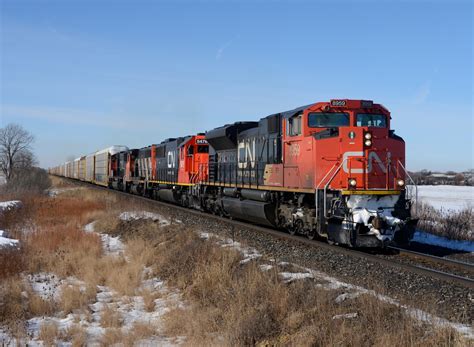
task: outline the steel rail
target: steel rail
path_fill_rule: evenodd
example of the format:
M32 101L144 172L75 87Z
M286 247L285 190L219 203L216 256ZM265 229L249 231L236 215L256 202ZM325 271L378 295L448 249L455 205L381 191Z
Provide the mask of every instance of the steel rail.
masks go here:
M418 257L427 259L434 260L439 263L442 263L446 265L459 267L467 271L474 271L474 264L461 261L453 259L445 258L437 256L431 254L423 253L411 250L406 248L402 248L394 246L388 246L387 248L396 250L400 252L400 254L405 254L414 255Z
M87 182L69 179L78 183L86 183L89 187L93 187L99 190L104 190L116 193L132 198L136 198L147 202L154 205L158 205L182 211L196 216L208 218L232 225L239 226L257 231L266 233L276 238L288 241L292 241L309 246L315 246L324 249L338 252L342 254L368 260L394 268L410 271L410 272L435 278L449 282L457 282L457 284L474 289L474 279L425 267L390 260L358 250L331 245L322 241L316 240L311 240L305 237L289 234L279 230L267 227L252 224L243 221L222 217L205 212L189 208L184 207L170 203L156 200L143 196L124 192L97 185Z

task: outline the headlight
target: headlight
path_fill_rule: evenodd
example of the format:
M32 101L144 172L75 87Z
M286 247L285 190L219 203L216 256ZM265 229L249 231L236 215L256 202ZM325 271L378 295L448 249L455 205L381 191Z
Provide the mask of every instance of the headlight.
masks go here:
M372 138L372 134L370 132L366 132L368 133L365 133L364 137L366 138L364 139L370 140Z
M403 186L405 185L405 181L403 179L399 179L397 182L398 186L402 187Z
M357 184L357 183L356 179L349 179L349 184L351 187L355 187Z
M372 145L372 141L370 140L365 140L364 144L365 144L366 147L370 147Z

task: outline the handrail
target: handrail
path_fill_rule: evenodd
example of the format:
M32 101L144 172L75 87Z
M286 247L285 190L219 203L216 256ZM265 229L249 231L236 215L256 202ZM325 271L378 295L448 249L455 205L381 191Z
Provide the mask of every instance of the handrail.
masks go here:
M415 214L417 214L418 198L418 188L415 182L410 175L406 169L400 161L399 159L398 161L399 165L401 166L405 173L408 177L412 183L415 188Z
M316 193L316 198L315 205L316 211L320 211L318 209L319 202L319 198L318 193L319 187L321 184L332 171L336 166L338 164L334 164L328 171L326 174L316 187L315 191Z
M335 166L336 167L337 164L334 164L326 174L316 187L316 189L319 189L319 187L321 184L326 178L332 170Z
M326 194L326 190L329 185L332 181L342 166L348 158L345 158L337 168L336 170L324 187L324 217L327 218L327 211Z

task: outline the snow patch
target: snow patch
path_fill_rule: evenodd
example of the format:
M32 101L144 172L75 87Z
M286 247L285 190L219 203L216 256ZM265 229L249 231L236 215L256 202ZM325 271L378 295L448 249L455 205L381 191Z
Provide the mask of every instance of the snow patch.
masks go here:
M258 252L255 248L242 246L240 243L229 238L224 238L212 233L204 232L199 232L199 236L204 239L215 239L218 244L225 248L230 248L234 249L238 251L243 255L243 259L240 262L240 264L244 264L256 259L262 257L262 254Z
M357 312L354 313L349 313L336 315L332 317L333 320L342 319L351 319L359 317Z
M261 264L263 265L259 265L260 269L263 271L268 271L272 269L273 267L272 265L268 264Z
M92 312L89 318L82 312L71 313L63 318L46 316L30 318L26 323L28 338L27 344L30 346L42 346L42 341L39 340L39 335L41 328L44 324L55 324L61 332L63 332L75 325L84 329L87 335L87 345L99 345L102 337L106 330L101 324L101 318L104 310L110 308L119 313L122 319L122 324L121 328L122 333L133 332L134 324L138 323L149 324L160 331L162 316L169 311L170 307L183 306L177 293L169 292L163 282L156 278L146 280L140 289L148 285L163 293L162 297L155 300L155 308L150 312L146 310L142 296L124 296L120 297L112 290L105 286L99 286L95 304L88 306ZM165 345L169 346L179 344L173 340L155 335L148 339L141 340L141 343L145 345ZM0 330L0 342L13 341L6 331ZM63 341L57 341L57 345L69 345Z
M150 219L156 222L157 221L159 222L161 226L166 226L170 225L170 221L161 215L160 214L144 211L133 211L129 212L122 212L119 216L120 220L127 221L143 219Z
M413 239L411 241L429 245L438 246L455 250L463 251L468 252L474 252L474 242L465 240L453 240L440 236L435 235L419 230L417 230L414 235Z
M335 302L339 304L349 299L353 299L361 295L361 293L359 292L355 292L351 293L346 293L340 294L337 298L336 296Z
M359 195L351 195L347 202L347 206L351 209L354 223L360 223L369 227L369 234L374 234L380 241L392 240L395 233L399 228L402 221L399 219L392 216L392 212L399 197L398 195L381 196ZM383 230L384 234L381 234L382 230L375 229L369 221L372 217L378 217L386 221L390 229Z
M125 247L119 236L114 237L110 235L96 232L95 229L96 221L94 221L84 226L83 231L91 233L95 233L100 236L103 250L108 255L113 255L117 256L123 254Z
M54 188L47 190L48 196L51 197L55 197L61 194L62 193L69 191L83 189L80 187L68 187L66 188Z
M22 207L22 202L18 200L11 200L13 201L8 201L0 202L0 212L14 210L12 209L17 209Z
M8 236L7 238L6 232L2 230L0 230L0 249L5 248L15 247L15 248L19 247L19 240L9 238Z
M294 281L296 280L300 280L308 278L314 278L314 277L311 273L307 272L302 273L284 272L280 272L279 275L283 280L285 283L289 283Z

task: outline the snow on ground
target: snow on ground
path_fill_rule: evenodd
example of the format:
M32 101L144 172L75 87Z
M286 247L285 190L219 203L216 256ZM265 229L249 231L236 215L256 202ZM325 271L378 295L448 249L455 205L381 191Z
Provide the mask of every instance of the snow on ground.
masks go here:
M54 188L47 190L48 195L51 197L55 197L60 194L69 191L82 189L84 188L78 187L66 187L64 188Z
M46 273L43 272L34 274L27 275L25 279L30 286L33 292L44 300L58 300L61 295L60 288L66 281L61 279L53 273ZM76 282L78 280L73 278L72 282Z
M8 238L5 232L6 231L0 230L0 249L4 248L17 247L19 246L19 241L15 239Z
M96 222L91 222L84 227L84 231L98 234L100 236L102 244L102 248L107 255L119 255L123 253L125 247L119 236L115 237L111 236L107 234L99 233L95 231L95 226Z
M242 264L249 262L262 256L262 254L258 252L255 248L242 246L241 243L235 241L229 238L223 238L215 234L206 232L199 232L199 236L204 239L214 239L220 245L225 248L232 248L238 251L242 254L243 258L240 262Z
M18 200L11 200L13 201L8 201L0 202L0 212L13 210L14 209L21 208L22 206L22 202Z
M181 345L184 341L184 337L180 337L171 339L160 335L162 324L163 315L173 307L184 307L180 293L176 291L172 291L158 278L150 276L151 268L144 268L142 274L142 282L136 293L147 291L160 294L154 301L154 309L146 310L143 297L139 295L129 296L121 296L110 288L105 286L98 286L98 291L95 302L89 306L91 313L87 314L79 310L65 316L60 312L53 316L44 316L31 318L26 323L27 334L28 338L23 341L15 341L4 328L0 327L0 345L14 346L18 345L43 346L43 342L39 338L41 327L45 324L53 324L57 326L60 332L65 332L73 326L82 328L87 333L87 346L102 346L101 340L107 329L103 327L101 321L104 311L109 309L120 314L122 320L121 333L133 333L135 324L143 324L151 326L156 332L153 336L139 341L135 341L138 346L172 346ZM78 279L71 277L62 280L52 273L38 273L33 275L29 275L24 278L31 288L33 293L46 300L58 301L61 296L61 289L67 286L77 286L81 290L86 290L86 284ZM101 238L103 247L106 255L117 256L123 253L125 246L119 238L104 234L97 233ZM84 231L96 233L95 228L96 222L91 222L84 227ZM158 220L163 224L160 215L142 214L143 218ZM64 346L71 346L70 342L57 340L55 345ZM138 214L133 214L131 219L140 219Z
M150 219L154 221L158 221L159 222L161 226L165 226L170 225L170 221L161 215L160 214L144 211L132 211L130 212L122 212L119 217L122 220L126 221L144 219Z
M110 309L119 313L122 321L121 332L125 334L133 332L135 324L143 324L152 326L158 332L154 336L136 342L140 345L176 346L184 342L184 338L172 339L160 336L159 332L162 326L163 315L169 311L171 307L183 307L180 294L169 290L164 283L157 278L144 279L138 293L143 290L151 290L160 293L160 297L154 300L154 309L148 312L145 308L143 297L139 296L118 296L116 292L105 286L98 286L97 301L89 306L92 313L88 316L81 309L65 316L61 312L54 316L44 316L32 318L26 321L27 341L14 341L5 330L0 329L0 345L13 345L44 346L39 338L41 327L45 324L53 324L57 326L60 332L65 332L73 326L82 328L87 333L87 346L100 346L102 337L106 330L102 325L101 321L104 311ZM60 298L61 287L68 283L76 284L85 283L73 278L65 280L60 280L52 274L41 273L28 278L32 283L35 293L48 300ZM55 345L70 346L68 342L58 340ZM147 276L148 272L146 268L142 275Z
M450 249L468 252L474 252L474 242L465 240L454 240L448 239L444 237L435 235L419 230L417 230L414 235L412 242L416 242L420 243L448 248Z
M448 210L459 211L467 207L474 207L474 187L469 186L436 185L438 186L418 186L418 198L421 202L430 204L432 206L437 209L446 211ZM408 186L409 189L413 189L413 186Z

